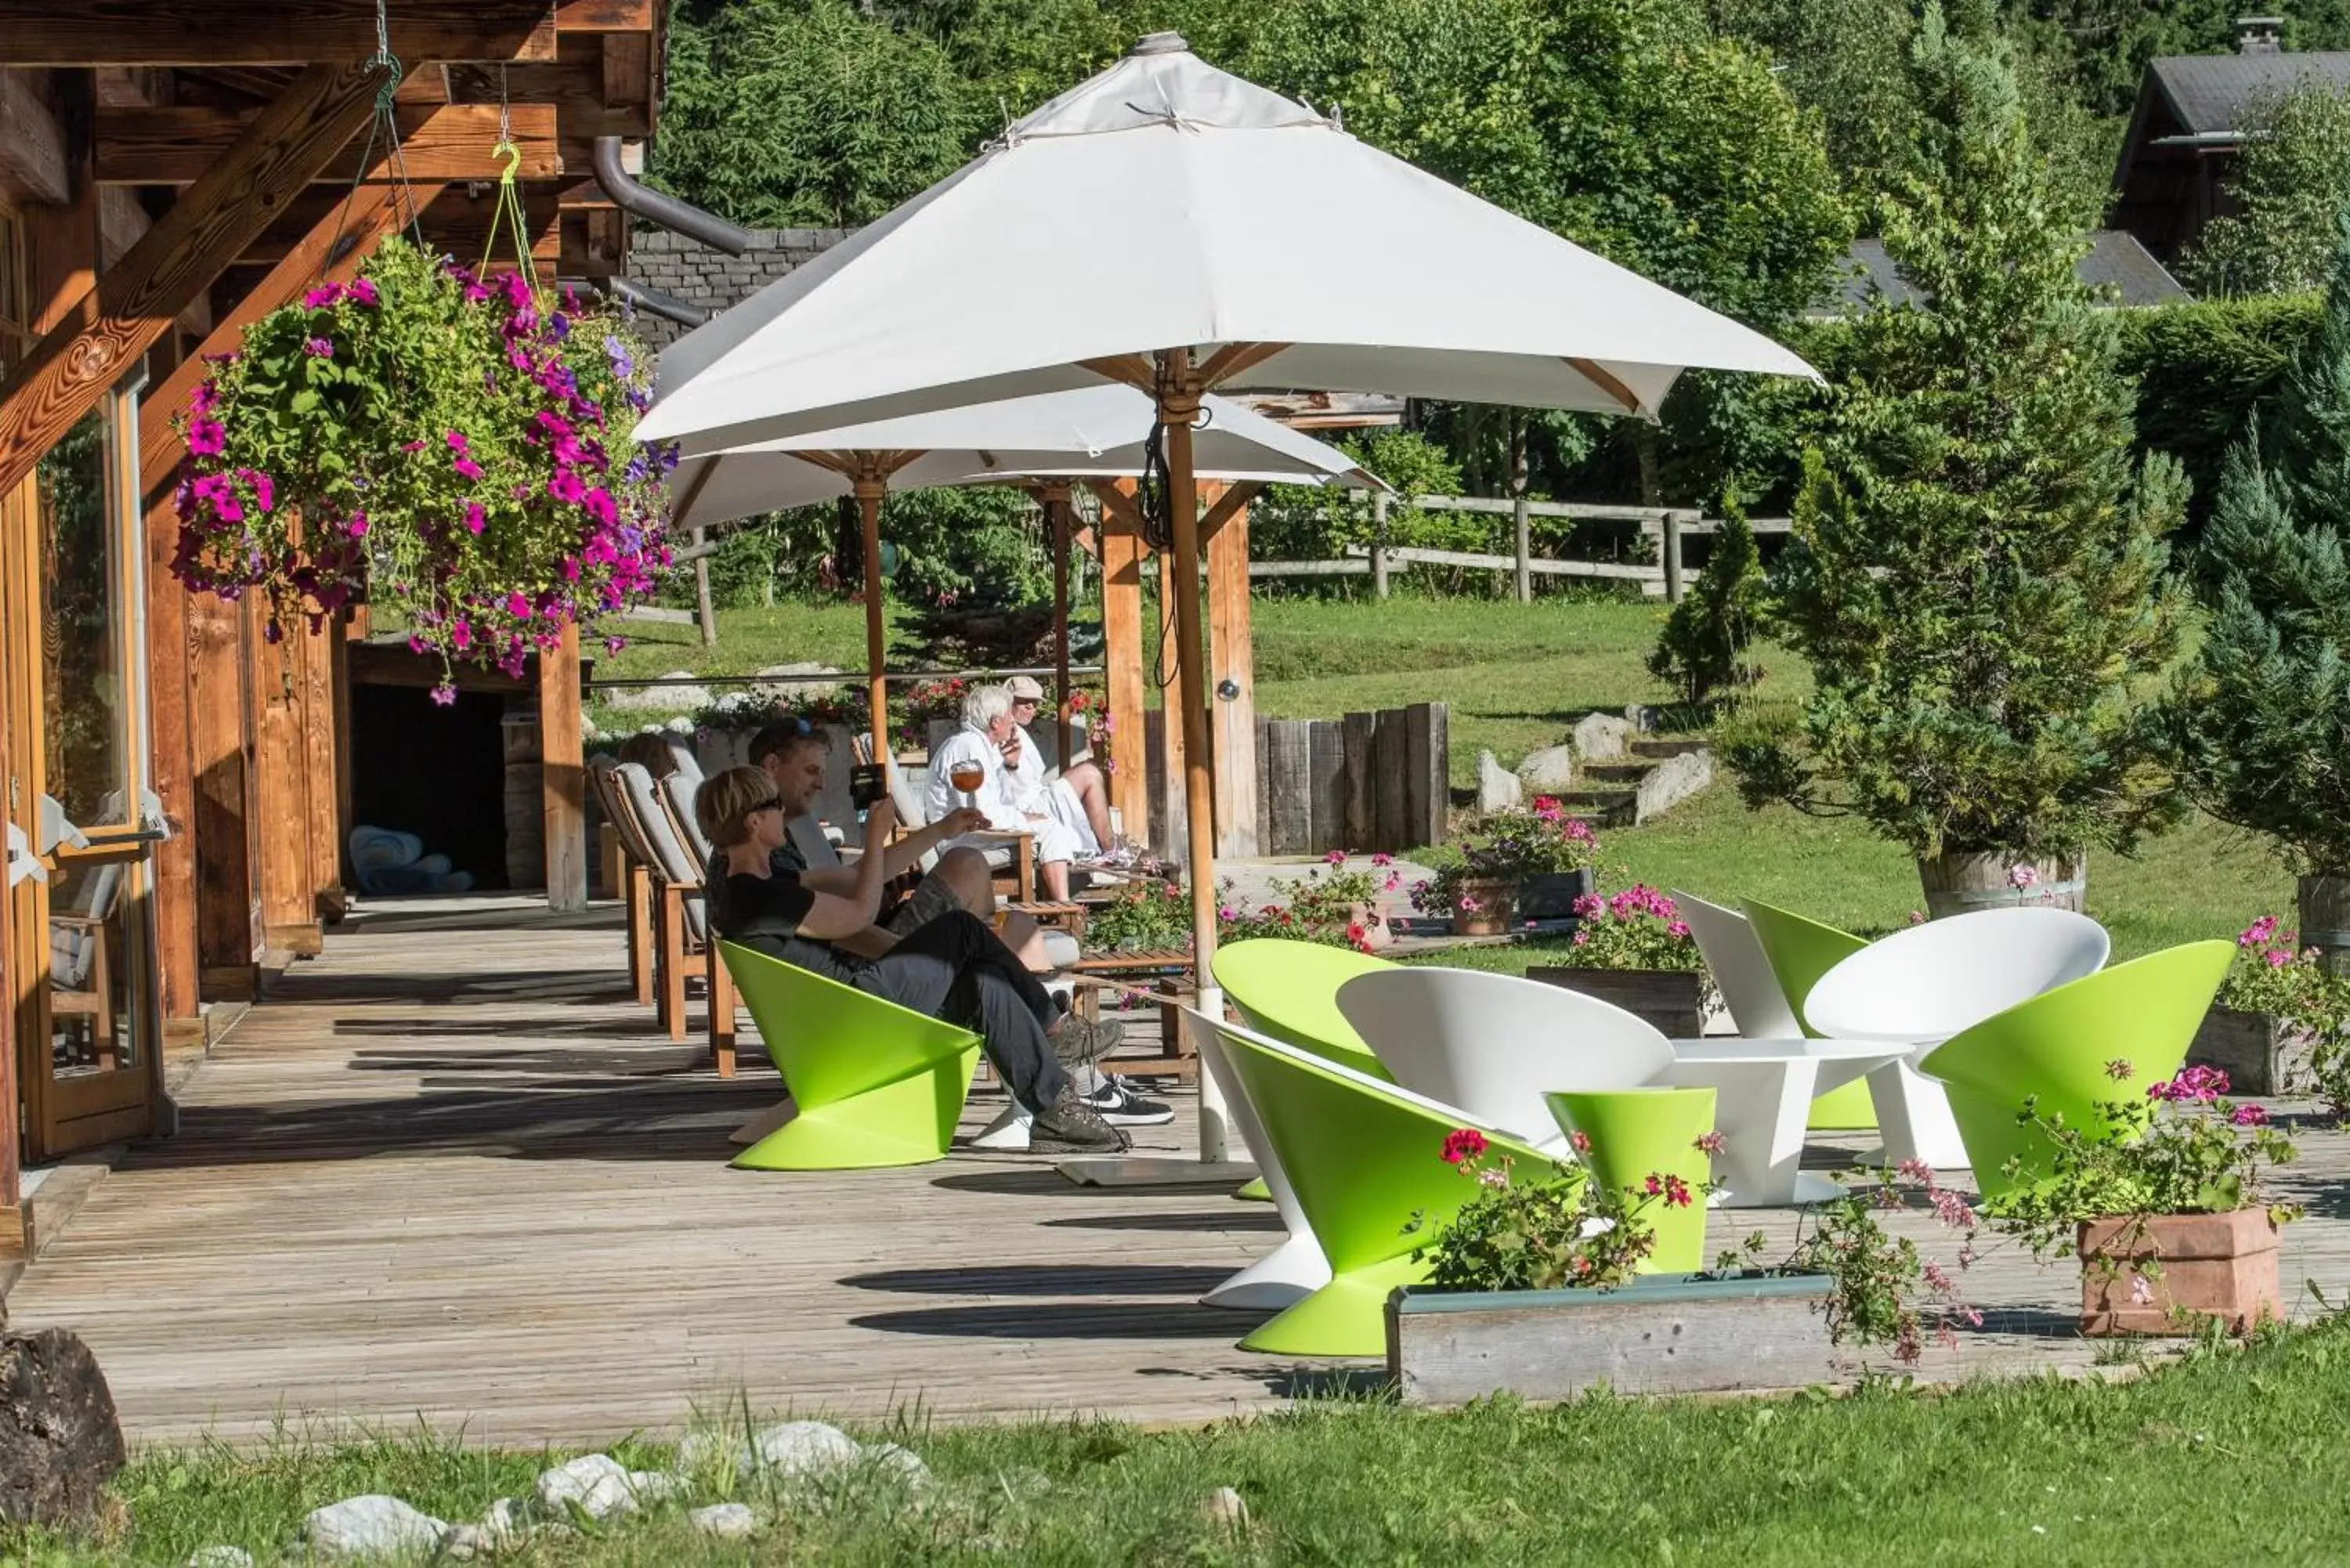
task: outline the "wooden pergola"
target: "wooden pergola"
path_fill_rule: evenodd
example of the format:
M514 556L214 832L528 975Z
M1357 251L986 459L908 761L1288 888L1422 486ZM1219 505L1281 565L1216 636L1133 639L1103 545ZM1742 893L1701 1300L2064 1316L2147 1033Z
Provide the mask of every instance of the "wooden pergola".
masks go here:
M134 433L143 516L129 519L123 552L144 559L126 579L144 622L141 722L150 745L138 783L159 798L171 836L152 847L152 994L168 1038L201 1035L200 1002L252 998L267 952L313 952L342 903L342 836L349 826L344 626L265 646L253 605L185 594L168 570L178 531L169 493L183 450L171 424L213 355L234 349L244 327L324 279L348 278L379 239L418 217L425 241L470 260L485 250L507 140L517 149L527 240L540 270L568 279L612 276L626 265L629 218L594 171L599 146L628 166L655 126L667 0L0 0L0 270L11 228L21 233L24 344L0 332L0 504L25 490L38 461L71 429L143 371ZM48 1042L26 1038L45 1019L46 933L5 929L13 898L0 901L0 1109L22 1096L29 1111L21 1150L14 1115L0 1115L0 1257L22 1244L19 1160L63 1152L37 1106ZM561 908L586 900L577 632L539 664L549 896ZM67 1145L147 1132L161 1078L137 1112L110 1113L66 1135ZM393 102L401 157L372 131L385 68L380 41L399 62ZM0 724L0 773L15 783L33 736Z

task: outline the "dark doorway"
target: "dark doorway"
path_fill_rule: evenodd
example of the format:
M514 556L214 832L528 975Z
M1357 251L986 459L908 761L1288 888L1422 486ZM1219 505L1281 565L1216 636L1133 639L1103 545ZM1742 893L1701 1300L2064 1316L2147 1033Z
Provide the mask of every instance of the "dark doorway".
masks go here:
M454 869L471 873L478 888L507 887L502 724L507 701L502 693L458 690L453 706L436 705L424 685L353 684L350 701L351 786L354 824L410 832L422 839L425 853L446 855Z

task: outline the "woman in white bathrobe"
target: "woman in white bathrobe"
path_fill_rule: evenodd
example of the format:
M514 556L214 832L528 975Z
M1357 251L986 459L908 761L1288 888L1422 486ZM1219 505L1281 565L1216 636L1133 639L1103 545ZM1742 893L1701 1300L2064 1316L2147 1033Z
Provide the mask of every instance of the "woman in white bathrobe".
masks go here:
M1003 747L1015 733L1010 692L1002 685L981 685L970 691L963 702L963 726L932 752L925 796L925 813L932 821L968 803L984 814L993 830L1027 832L1035 836L1041 888L1049 899L1068 898L1070 863L1087 849L1091 831L1070 826L1045 809L1034 809L1018 771L1005 762ZM958 764L976 763L983 774L979 786L967 794L953 787L952 775ZM983 849L992 847L984 839L963 839Z

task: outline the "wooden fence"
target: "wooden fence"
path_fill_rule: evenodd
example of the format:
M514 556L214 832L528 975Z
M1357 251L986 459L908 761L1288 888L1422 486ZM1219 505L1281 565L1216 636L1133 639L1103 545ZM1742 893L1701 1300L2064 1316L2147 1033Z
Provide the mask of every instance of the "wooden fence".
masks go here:
M1444 840L1449 813L1449 708L1440 701L1371 712L1353 712L1337 721L1257 720L1259 847L1270 855L1324 854L1334 850L1397 852Z

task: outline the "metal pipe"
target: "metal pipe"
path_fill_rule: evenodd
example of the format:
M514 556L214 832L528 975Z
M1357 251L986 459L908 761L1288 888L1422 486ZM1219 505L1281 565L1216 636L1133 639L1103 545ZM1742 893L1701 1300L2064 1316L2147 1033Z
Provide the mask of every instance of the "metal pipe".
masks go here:
M576 286L592 286L614 299L624 301L637 310L651 314L690 328L702 325L712 317L712 311L620 275L596 279L565 280Z
M594 139L593 165L598 182L619 208L633 216L737 256L743 254L753 242L750 231L671 195L644 185L622 167L622 137L607 135Z

